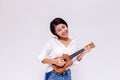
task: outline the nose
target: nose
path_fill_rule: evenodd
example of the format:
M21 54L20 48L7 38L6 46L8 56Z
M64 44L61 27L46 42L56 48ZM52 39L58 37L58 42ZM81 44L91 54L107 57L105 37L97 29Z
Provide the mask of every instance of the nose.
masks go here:
M62 32L65 32L65 29L62 29Z
M62 31L63 32L64 32L63 28Z

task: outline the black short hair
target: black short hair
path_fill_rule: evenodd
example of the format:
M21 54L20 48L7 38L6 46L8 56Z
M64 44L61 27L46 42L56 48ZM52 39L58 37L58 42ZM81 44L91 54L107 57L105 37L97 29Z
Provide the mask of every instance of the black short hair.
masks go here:
M68 28L68 25L66 21L61 18L56 18L52 20L50 24L50 30L52 33L53 34L57 36L59 39L59 37L55 32L55 26L60 25L58 24L63 24L67 26Z

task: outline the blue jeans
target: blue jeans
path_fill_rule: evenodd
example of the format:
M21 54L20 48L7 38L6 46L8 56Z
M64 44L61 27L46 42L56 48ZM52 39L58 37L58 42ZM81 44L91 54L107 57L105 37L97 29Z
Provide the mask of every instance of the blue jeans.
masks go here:
M60 74L56 72L53 70L47 73L45 73L45 80L71 80L71 72L69 68L68 70L67 70L64 72Z

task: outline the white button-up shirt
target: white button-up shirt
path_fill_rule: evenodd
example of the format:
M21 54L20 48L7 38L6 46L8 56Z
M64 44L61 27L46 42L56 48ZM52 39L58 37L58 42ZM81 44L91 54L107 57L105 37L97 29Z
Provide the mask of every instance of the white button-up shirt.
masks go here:
M80 49L78 44L77 40L73 39L71 41L67 47L62 43L59 41L57 37L55 37L51 39L47 42L46 43L43 47L41 51L40 52L40 56L39 54L38 58L41 63L43 59L46 58L54 58L62 56L63 54L67 54L70 55L74 53ZM47 72L52 70L52 67L49 63L48 66ZM75 62L75 64L79 62L76 60L76 56L74 59L73 57L73 65Z

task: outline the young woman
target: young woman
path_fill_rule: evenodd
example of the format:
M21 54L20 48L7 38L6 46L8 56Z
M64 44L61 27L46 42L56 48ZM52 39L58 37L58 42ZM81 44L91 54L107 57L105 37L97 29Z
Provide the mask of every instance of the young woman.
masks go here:
M51 21L50 25L50 29L53 35L57 36L51 39L47 42L46 43L41 51L41 53L39 57L40 62L45 63L43 64L48 64L48 66L45 76L45 80L71 80L71 73L70 66L73 65L75 64L73 63L79 63L77 62L81 60L83 55L80 55L85 53L91 50L90 49L89 47L85 48L85 51L76 57L70 62L68 66L65 70L65 71L61 73L56 73L58 72L54 71L51 65L54 64L60 67L61 66L65 66L63 65L67 62L62 59L64 58L55 58L58 57L62 56L64 53L68 53L66 54L70 55L75 52L79 50L78 43L75 39L71 39L69 36L68 23L67 25L66 21L60 18L55 18L55 19Z

